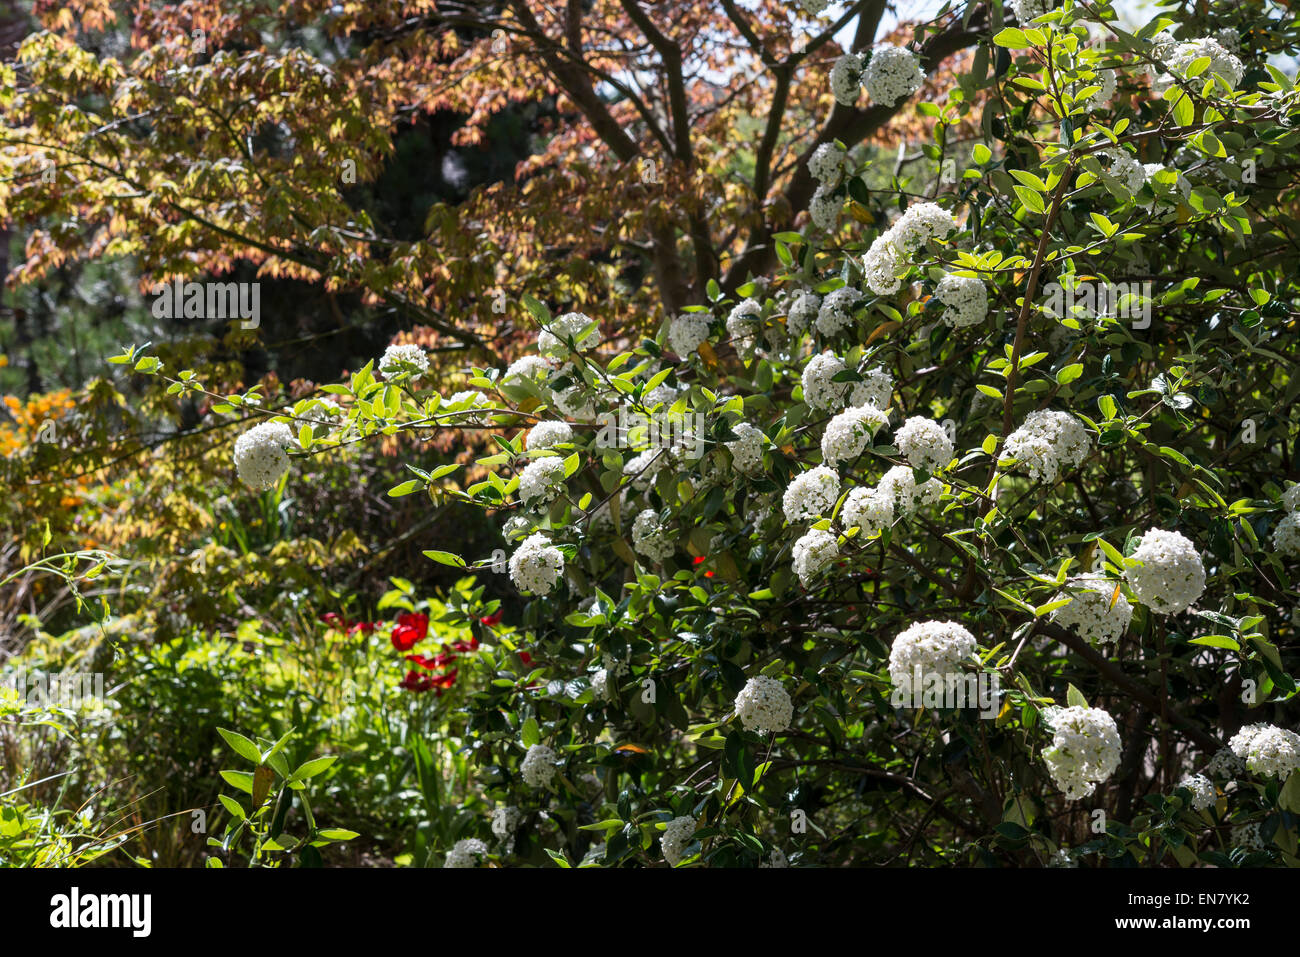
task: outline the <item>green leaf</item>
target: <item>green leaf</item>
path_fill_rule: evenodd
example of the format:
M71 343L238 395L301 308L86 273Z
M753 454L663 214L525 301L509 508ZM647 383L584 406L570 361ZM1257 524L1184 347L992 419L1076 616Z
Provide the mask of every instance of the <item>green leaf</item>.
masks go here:
M299 766L290 777L295 780L306 780L324 771L337 761L337 756L324 756L306 762Z
M1067 702L1069 706L1087 708L1089 705L1086 699L1082 694L1073 684L1069 684L1067 688Z
M255 764L261 764L261 751L251 740L239 733L221 728L217 728L218 732L231 748L242 757Z
M1219 635L1208 635L1189 640L1189 644L1193 644L1226 649L1234 651L1240 651L1240 646L1238 642L1231 637Z
M217 795L220 802L235 820L242 821L246 819L246 813L240 804L233 799L225 795Z
M449 552L437 550L424 550L422 554L426 557L445 565L458 568L465 568L467 564L464 559L459 556Z
M344 841L353 839L359 836L359 832L338 828L323 829L317 833L319 837L334 841Z
M1073 381L1079 378L1083 371L1083 364L1075 363L1063 367L1057 374L1056 378L1058 383L1063 385Z
M1024 49L1030 45L1026 34L1020 29L1009 27L1004 29L994 36L993 41L995 45L1015 49Z
M422 483L418 480L408 480L390 489L387 493L389 497L399 497L407 495L418 489Z
M253 774L250 772L246 772L226 770L220 770L220 776L232 786L242 791L251 795L253 792Z
M983 165L989 162L992 156L992 152L987 146L982 143L976 143L972 149L972 158L977 165Z
M1044 213L1045 207L1042 198L1039 193L1030 188L1020 185L1014 185L1013 189L1024 207L1032 212L1040 214Z
M530 717L523 724L521 732L521 739L524 746L530 748L535 745L540 744L541 740L540 730L538 724L534 718Z

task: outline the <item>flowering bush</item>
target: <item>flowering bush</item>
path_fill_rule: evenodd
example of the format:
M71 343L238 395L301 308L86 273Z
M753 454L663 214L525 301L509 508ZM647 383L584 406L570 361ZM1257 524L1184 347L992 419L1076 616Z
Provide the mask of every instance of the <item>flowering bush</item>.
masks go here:
M446 848L447 867L514 857L519 835L565 866L895 862L1044 864L1054 861L1143 863L1299 863L1295 656L1294 499L1282 479L1296 470L1295 289L1283 266L1294 254L1297 85L1269 62L1262 39L1229 53L1202 22L1155 21L1129 34L1107 7L1021 1L998 13L955 85L916 107L931 123L927 176L890 175L828 130L801 160L807 216L761 238L773 265L741 276L707 275L643 337L554 297L519 296L519 317L537 328L530 354L509 364L474 364L457 393L430 382L428 354L405 343L327 388L341 412L324 415L307 399L275 412L251 392L225 397L135 347L113 359L251 418L234 451L234 468L253 490L293 480L291 459L400 432L489 431L495 444L471 479L458 464L419 468L387 494L458 501L490 513L510 546L509 559L428 549L431 561L507 578L526 601L515 625L537 657L523 663L504 642L465 650L459 688L474 749L473 834ZM917 49L863 44L830 62L813 60L831 116L897 107L933 82ZM411 652L429 624L413 615L392 627L393 648ZM933 697L901 709L891 695L919 673ZM987 710L950 694L966 683L991 699ZM969 150L948 136L964 123L979 131ZM438 662L406 676L428 691ZM496 607L450 610L453 626Z

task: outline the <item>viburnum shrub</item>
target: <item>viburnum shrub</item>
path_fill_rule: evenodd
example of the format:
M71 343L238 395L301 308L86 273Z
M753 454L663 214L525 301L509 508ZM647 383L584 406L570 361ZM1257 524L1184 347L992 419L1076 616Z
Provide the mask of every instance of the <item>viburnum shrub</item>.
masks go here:
M1077 2L1055 9L1025 0L1000 13L955 86L918 110L937 121L924 155L961 173L918 185L874 170L854 144L823 144L808 165L819 185L806 226L771 236L779 268L727 290L711 279L703 296L639 342L589 315L519 297L538 332L536 350L505 368L473 368L463 391L446 397L427 379L428 357L407 345L324 390L339 412L323 417L320 396L275 411L257 392L227 398L217 412L254 412L233 457L250 488L292 480L292 458L396 432L490 429L498 448L466 482L455 464L422 471L389 492L469 502L500 520L507 558L428 551L433 560L500 576L528 599L517 622L459 661L481 801L466 803L463 842L448 850L448 867L483 861L754 866L865 863L1296 863L1300 784L1294 656L1297 649L1293 475L1300 471L1296 415L1296 149L1300 91L1273 63L1269 37L1157 19L1130 34L1107 7ZM846 54L826 75L827 107L915 97L926 79L912 51L887 45ZM133 348L114 360L165 377L156 360ZM976 143L950 142L948 132L971 120L983 133ZM179 373L171 390L203 391L191 372Z

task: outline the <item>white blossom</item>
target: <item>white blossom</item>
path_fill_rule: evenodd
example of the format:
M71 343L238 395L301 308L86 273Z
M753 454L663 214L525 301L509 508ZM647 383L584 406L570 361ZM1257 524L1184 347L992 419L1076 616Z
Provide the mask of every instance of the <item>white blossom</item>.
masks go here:
M833 378L846 369L843 361L829 351L810 358L802 373L801 384L805 403L815 410L837 411L847 406L872 405L882 410L888 407L893 387L893 378L879 368L860 373L860 382L836 382Z
M675 353L684 358L688 358L696 352L699 346L707 340L709 329L709 318L707 313L695 312L684 313L673 319L669 327L668 338L670 346Z
M1093 644L1116 642L1123 634L1131 621L1132 605L1122 593L1116 594L1119 584L1097 576L1082 576L1068 579L1066 591L1055 596L1053 600L1071 599L1070 603L1052 612L1052 619L1063 627L1071 629Z
M414 344L389 345L380 360L378 367L380 372L389 375L397 374L406 367L415 367L419 374L427 373L429 366L428 355L423 348Z
M287 449L296 445L291 429L286 424L277 422L264 422L250 428L239 436L234 445L234 461L239 478L252 489L259 490L268 489L275 485L288 470L290 464Z
M873 102L889 106L919 90L925 81L926 77L915 54L905 48L885 44L875 49L863 72L861 82Z
M848 409L836 415L827 425L822 439L821 446L824 461L829 464L851 461L859 456L877 431L887 423L888 417L872 404Z
M518 828L522 818L522 812L515 806L499 806L493 810L491 822L491 830L496 837L503 841L508 840Z
M1272 538L1273 548L1282 556L1288 558L1300 557L1300 513L1293 511L1285 515L1274 530Z
M894 498L890 495L881 493L878 489L863 487L856 487L847 495L840 514L841 523L847 528L858 526L865 537L873 537L892 524L894 516Z
M543 355L562 359L568 357L570 350L566 340L573 340L578 352L594 347L600 342L600 333L598 327L582 337L583 330L592 325L593 320L584 314L577 312L570 312L562 315L548 324L538 335L538 350Z
M790 726L793 710L791 699L780 681L767 676L759 675L750 679L736 698L734 709L746 730L764 732L778 732L786 730Z
M536 788L544 788L550 783L556 772L556 753L546 745L536 744L530 747L520 766L520 772L523 779L529 786Z
M1021 426L1008 436L1004 445L1004 455L1016 459L1018 465L1025 468L1033 481L1054 484L1064 472L1081 464L1092 451L1092 438L1085 426L1074 416L1064 412L1049 410L1038 410L1028 414Z
M481 860L488 852L487 846L479 839L470 838L458 841L446 855L443 868L473 868L479 866Z
M725 444L732 457L733 464L738 471L750 474L761 472L765 439L764 433L753 425L742 421L734 424L731 428L737 439Z
M827 233L834 233L838 226L839 216L844 203L844 197L832 188L823 185L818 187L809 203L809 214L812 221L817 228Z
M919 507L937 502L943 494L943 483L933 477L919 486L916 485L913 469L909 466L894 466L886 472L878 484L877 492L892 501L895 515L909 515Z
M973 634L959 623L948 621L928 621L911 625L895 638L889 655L889 668L891 680L897 689L912 689L917 669L924 676L954 674L960 672L962 664L977 649L977 642Z
M816 323L818 331L824 336L831 337L852 324L852 312L857 303L862 299L862 293L851 287L843 287L830 293L823 299Z
M1203 810L1214 806L1217 800L1217 791L1212 781L1203 774L1194 774L1183 777L1178 786L1186 788L1192 792L1192 807L1197 810Z
M563 554L551 544L544 533L533 533L521 544L509 560L509 568L512 581L521 591L543 595L550 592L558 580L564 568Z
M944 428L934 420L919 416L909 417L895 433L895 443L913 468L933 473L943 470L952 460L955 452L954 445Z
M667 824L661 839L661 848L665 861L671 866L675 867L683 858L696 830L696 822L694 818L686 816L681 816L674 819Z
M821 298L816 294L810 291L804 291L795 298L787 313L787 330L790 335L795 336L800 335L809 329L817 319L821 304Z
M1229 746L1235 755L1244 760L1246 767L1257 774L1285 778L1300 767L1300 735L1267 723L1255 723L1243 727L1229 742Z
M830 512L839 494L839 477L834 470L822 465L802 473L793 480L783 495L783 511L788 522L795 522L806 519L814 520L821 515Z
M792 549L792 567L805 588L810 587L824 568L840 556L836 537L827 531L811 529L796 541Z
M534 459L519 473L518 495L521 503L528 507L532 507L552 501L562 488L565 478L565 470L564 459L558 456L547 456Z
M1203 57L1210 59L1210 65L1202 74L1188 81L1198 93L1212 74L1217 74L1225 80L1230 88L1235 89L1244 75L1244 67L1240 59L1228 50L1216 39L1207 37L1188 41L1171 43L1166 39L1155 47L1153 53L1169 67L1169 72L1153 75L1152 86L1154 92L1161 94L1176 82L1176 77L1184 77L1188 68L1198 59Z
M742 301L731 310L726 321L726 327L738 354L745 358L753 357L757 346L761 323L762 306L755 300L750 298Z
M1054 710L1050 716L1050 726L1053 731L1053 745L1043 750L1043 758L1056 785L1065 792L1066 801L1074 801L1091 795L1098 784L1108 779L1118 766L1121 755L1121 743L1114 719L1103 709L1073 706Z
M831 188L838 186L849 168L848 152L834 142L821 144L814 152L808 163L810 175L822 185Z
M988 311L988 292L984 283L977 278L949 274L942 277L936 285L934 295L945 307L940 317L944 323L953 328L960 328L980 323L986 319Z
M648 509L637 515L632 528L633 546L637 552L654 561L661 562L671 557L675 551L675 543L655 511Z
M544 421L536 424L529 432L526 441L526 449L531 451L552 448L557 445L572 443L573 439L573 432L568 423L561 421Z
M1200 555L1191 541L1178 532L1153 529L1146 532L1129 558L1138 563L1127 568L1125 574L1136 598L1157 614L1168 614L1182 612L1194 603L1204 591L1206 576Z
M830 72L829 78L832 93L837 102L847 106L855 105L860 93L863 69L862 56L852 53L847 53L838 58Z

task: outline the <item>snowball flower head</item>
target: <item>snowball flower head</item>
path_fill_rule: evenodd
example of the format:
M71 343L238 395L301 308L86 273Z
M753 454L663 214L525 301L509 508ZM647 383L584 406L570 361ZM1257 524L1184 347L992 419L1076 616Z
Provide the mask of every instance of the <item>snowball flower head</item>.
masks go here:
M863 298L859 291L850 287L843 287L828 294L822 302L816 322L817 329L824 336L830 337L850 326L853 320L852 312L857 303Z
M537 424L529 432L526 442L526 449L531 450L548 449L561 444L567 444L573 442L573 435L571 427L566 422L558 421L545 421Z
M933 504L939 500L943 492L943 484L937 479L931 478L920 486L916 485L913 469L909 466L895 466L888 470L882 477L877 487L877 492L890 500L896 515L909 515L921 506Z
M418 374L422 374L428 371L429 365L428 355L420 346L412 344L389 345L379 361L379 371L387 375L391 375L405 370L405 367L412 366L418 370Z
M808 164L810 175L822 185L832 188L840 184L848 168L848 152L835 143L824 143L815 150Z
M669 345L675 353L684 358L689 358L708 339L709 321L707 313L684 313L670 322L668 334Z
M933 473L941 471L952 461L954 454L954 445L944 428L932 419L915 416L909 418L895 433L895 443L912 467Z
M918 668L922 676L959 673L962 664L977 648L976 638L963 625L948 621L928 621L912 625L897 636L891 648L889 662L891 680L898 689L912 688Z
M839 495L839 476L834 470L823 465L815 467L801 474L790 483L783 496L783 510L788 522L795 522L805 519L814 519L830 511Z
M676 866L685 855L685 851L691 841L696 829L696 823L694 817L682 816L674 819L668 823L661 838L661 847L665 861L671 866Z
M1143 535L1137 547L1129 557L1141 563L1127 568L1126 577L1137 599L1156 613L1169 614L1182 612L1194 603L1204 591L1206 576L1200 555L1191 541L1178 532L1153 529Z
M478 866L482 858L486 855L488 850L483 841L473 838L459 840L447 853L444 864L444 868L473 868Z
M1050 8L1050 0L1011 0L1011 7L1016 16L1017 22L1023 25L1038 17L1047 13Z
M873 488L857 487L848 494L840 514L841 523L847 528L858 526L866 537L873 537L892 524L894 516L894 498Z
M1190 83L1198 92L1212 74L1217 74L1225 80L1230 88L1235 89L1244 75L1244 67L1240 59L1224 47L1217 39L1207 37L1168 45L1168 41L1158 45L1154 53L1170 67L1170 72L1153 76L1152 87L1158 93L1162 93L1175 83L1175 77L1182 77L1195 61L1203 57L1211 60L1208 69L1199 76L1191 79Z
M810 587L822 570L840 556L836 537L827 531L811 529L796 541L792 549L792 566L804 587Z
M829 79L832 93L836 101L847 106L853 106L857 101L861 87L863 67L862 56L852 53L847 53L837 59L830 72Z
M1056 785L1065 792L1066 800L1073 801L1091 795L1098 784L1108 779L1120 763L1121 743L1114 719L1103 709L1074 706L1055 710L1048 716L1053 733L1053 745L1043 751L1043 758Z
M1282 502L1284 509L1288 512L1296 512L1300 507L1300 484L1294 484L1285 490L1282 496Z
M746 730L764 732L779 732L788 729L792 718L793 708L791 700L780 681L770 677L761 675L750 678L735 700L735 711Z
M549 784L556 772L555 762L556 758L555 752L545 745L535 744L530 747L520 766L520 772L525 782L531 787L542 788Z
M1110 159L1110 167L1108 172L1122 184L1129 194L1136 194L1146 182L1147 174L1143 165L1132 154L1120 149L1112 149L1106 151L1102 154Z
M801 335L804 331L808 330L817 319L821 304L821 298L815 293L808 291L803 291L794 301L787 312L787 331L792 335Z
M592 325L593 320L584 314L577 312L569 312L558 317L539 333L538 342L538 349L543 355L564 358L568 356L570 350L566 340L572 340L579 351L594 347L600 340L599 328L595 328L587 335L579 339L583 330Z
M1028 414L1021 426L1008 436L1004 446L1004 454L1017 460L1017 464L1027 470L1031 479L1053 485L1064 471L1078 466L1087 458L1092 448L1091 434L1077 418L1067 413L1050 410L1038 410Z
M1185 776L1179 783L1179 787L1187 788L1192 794L1192 807L1197 810L1203 810L1213 806L1217 799L1217 791L1212 781L1202 773Z
M662 562L671 557L675 550L675 544L655 511L648 509L636 515L632 531L633 545L637 552L654 561Z
M940 319L951 328L960 328L980 323L986 319L988 311L988 293L985 284L977 278L949 274L941 278L935 288L934 297L945 306Z
M861 374L861 380L856 382L834 382L835 376L846 369L843 361L829 351L812 357L804 368L801 378L801 384L805 402L813 409L828 411L836 411L847 406L861 406L869 404L883 410L887 408L893 387L893 379L881 369L873 369Z
M518 493L520 501L526 506L535 506L551 501L563 485L565 468L563 459L558 456L547 456L532 460L519 475Z
M544 595L552 590L564 568L563 554L551 544L543 533L534 533L525 540L510 558L509 568L512 581L521 591Z
M809 215L814 225L825 233L834 233L838 227L839 215L844 203L844 198L832 188L825 185L820 185L809 202Z
M290 462L286 450L296 444L291 430L286 424L275 422L265 422L254 426L239 436L234 445L234 460L239 478L248 486L256 490L264 490L273 487L288 470Z
M541 356L524 356L511 364L507 369L502 378L502 383L506 385L516 384L525 379L531 380L540 384L544 383L555 370L554 364L546 358Z
M889 106L919 90L926 78L916 55L904 48L891 45L876 48L863 72L861 83L866 89L872 101L879 104Z
M1071 629L1095 645L1117 641L1129 625L1133 610L1131 604L1122 593L1115 595L1119 584L1097 576L1082 576L1068 579L1066 592L1056 595L1054 601L1070 597L1070 603L1052 612L1052 619L1062 626Z
M848 409L835 416L828 424L823 435L821 447L824 460L829 464L850 461L857 458L877 431L887 423L887 416L873 405L867 405Z
M738 422L732 426L732 431L738 438L734 441L725 443L732 457L733 464L738 471L751 474L761 472L765 436L761 430L746 422Z
M1230 740L1229 746L1235 755L1244 760L1246 767L1258 774L1283 778L1300 767L1300 734L1265 723L1255 723L1244 727Z
M1275 550L1284 557L1291 558L1300 557L1300 513L1293 511L1284 516L1273 532L1272 542Z

